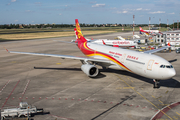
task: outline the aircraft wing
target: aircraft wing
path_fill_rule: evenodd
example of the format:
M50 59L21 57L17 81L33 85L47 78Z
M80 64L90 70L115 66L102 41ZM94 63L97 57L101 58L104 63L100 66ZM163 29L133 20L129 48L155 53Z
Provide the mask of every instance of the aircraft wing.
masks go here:
M162 47L158 49L151 50L143 52L146 53L151 54L165 49L169 48L169 46L165 46L163 47Z
M114 63L112 61L104 59L100 59L88 57L81 57L75 56L65 55L51 54L38 53L24 52L9 51L6 49L7 52L10 53L22 54L33 55L42 56L57 57L64 59L67 58L77 60L89 61L97 63L101 63L102 65L102 63L107 65L111 65Z

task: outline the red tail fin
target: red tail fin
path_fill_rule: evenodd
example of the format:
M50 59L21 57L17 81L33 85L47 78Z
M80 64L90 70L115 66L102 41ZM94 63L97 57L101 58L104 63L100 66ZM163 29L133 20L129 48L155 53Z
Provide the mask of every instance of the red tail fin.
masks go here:
M144 30L140 27L139 26L140 30Z
M106 45L103 39L102 41L104 45Z
M167 46L171 46L169 42Z
M75 19L76 27L78 40L85 41L87 41L82 34L78 20L79 19Z

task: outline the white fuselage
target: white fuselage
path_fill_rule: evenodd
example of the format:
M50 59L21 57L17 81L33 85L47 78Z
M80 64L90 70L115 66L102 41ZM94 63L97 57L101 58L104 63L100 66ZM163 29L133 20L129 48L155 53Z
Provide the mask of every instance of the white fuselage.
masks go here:
M89 42L88 41L87 45L89 48L105 54L109 55L127 67L125 68L118 64L114 64L111 66L108 67L111 68L123 70L125 70L142 76L153 79L168 79L175 75L176 73L174 69L170 63L166 60L158 56L150 54L145 53L141 53L136 51L125 49L117 48L108 46L100 45ZM94 55L91 57L105 59L110 59L107 57L105 57L101 55L97 55L95 52ZM165 65L165 67L163 68L159 66ZM117 63L115 62L111 60L112 62ZM169 67L170 65L170 68L167 68ZM168 67L166 67L167 65ZM126 69L127 68L129 69Z
M145 32L152 33L159 33L159 30L144 30Z
M137 46L137 43L133 41L127 40L111 40L103 39L99 39L98 40L94 40L90 41L93 43L102 44L113 46L116 45L120 47L126 47Z

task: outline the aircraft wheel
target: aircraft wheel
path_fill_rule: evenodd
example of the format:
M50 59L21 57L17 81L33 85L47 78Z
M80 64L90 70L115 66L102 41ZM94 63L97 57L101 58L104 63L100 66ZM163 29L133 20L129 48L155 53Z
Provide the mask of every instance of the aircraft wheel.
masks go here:
M160 83L159 80L154 79L154 88L160 88L160 84L159 86Z

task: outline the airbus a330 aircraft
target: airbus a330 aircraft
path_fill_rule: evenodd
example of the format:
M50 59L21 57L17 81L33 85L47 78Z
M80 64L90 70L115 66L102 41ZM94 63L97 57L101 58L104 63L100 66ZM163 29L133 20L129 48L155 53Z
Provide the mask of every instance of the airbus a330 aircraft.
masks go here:
M76 27L78 35L78 40L76 41L78 48L88 57L80 57L65 55L49 54L41 53L37 53L21 52L9 51L6 49L9 53L26 54L32 55L45 56L56 57L74 59L80 60L82 63L81 69L87 76L91 77L95 77L98 75L99 71L96 65L100 65L104 68L111 68L120 70L124 70L129 72L143 76L154 80L155 84L155 88L159 86L159 80L163 80L168 79L172 77L176 74L175 70L171 64L166 60L158 56L151 54L169 47L164 47L159 49L142 52L139 52L131 50L119 48L103 45L97 44L90 42L87 41L82 34L79 24L78 19L75 19Z
M148 35L151 34L151 35L162 34L159 30L143 30L140 26L139 29L140 27L140 32L142 32Z
M99 39L93 40L85 39L89 41L88 42L99 44L111 46L116 47L133 47L137 46L137 43L134 41L128 40L122 39L124 40L113 40L103 39ZM75 33L77 41L79 39L78 36L78 34L76 28L74 28Z

